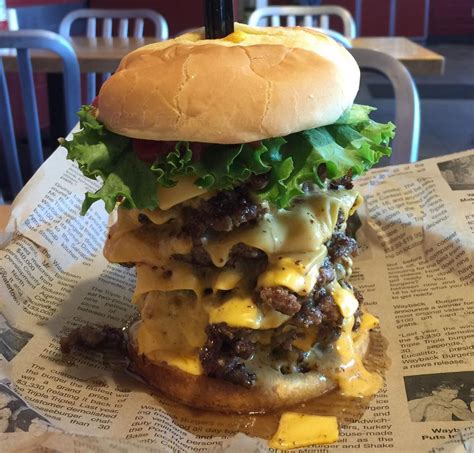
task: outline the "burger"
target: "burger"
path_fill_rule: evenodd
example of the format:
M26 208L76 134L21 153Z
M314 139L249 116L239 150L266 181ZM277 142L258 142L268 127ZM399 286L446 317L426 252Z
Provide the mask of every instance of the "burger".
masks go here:
M86 193L82 214L100 199L114 218L103 252L110 262L135 268L137 280L133 301L142 317L129 330L129 352L135 370L158 391L192 407L235 413L263 412L301 403L337 388L348 397L371 396L381 387L381 377L366 370L363 359L369 345L369 332L378 321L364 309L362 295L350 282L352 260L358 246L346 230L349 218L363 201L351 182L391 152L389 144L394 134L394 124L379 124L368 116L374 108L353 104L359 86L360 70L350 53L326 35L307 28L254 28L236 23L234 32L222 39L206 40L202 29L140 48L125 57L114 75L104 83L95 102L80 109L80 129L70 141L63 141L69 159L76 161L85 176L102 182L98 191Z

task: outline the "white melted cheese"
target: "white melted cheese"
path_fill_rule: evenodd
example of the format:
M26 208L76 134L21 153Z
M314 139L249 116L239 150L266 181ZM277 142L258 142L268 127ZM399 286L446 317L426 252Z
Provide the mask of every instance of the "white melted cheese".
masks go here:
M332 236L337 220L339 210L343 211L345 219L358 201L358 194L354 191L336 191L332 193L314 193L301 200L290 210L274 210L264 215L257 225L251 228L238 229L207 241L203 245L210 256L215 266L222 267L227 263L232 247L240 243L263 250L268 256L314 252L320 252L323 244Z
M260 249L266 252L269 258L268 268L259 276L258 287L284 286L301 295L308 294L317 282L320 267L327 255L327 249L323 244L332 236L340 209L346 218L359 200L357 193L353 191L339 191L331 194L316 193L304 199L290 211L281 210L268 213L256 226L236 230L207 241L204 246L217 268L222 268L227 261L232 247L240 242ZM196 269L189 265L168 259L174 254L186 254L191 251L192 242L188 237L176 234L175 227L164 225L159 235L154 229L140 228L137 211L120 211L117 224L113 228L104 252L109 260L115 262L137 262L138 283L135 297L150 291L193 290L199 297L207 287L215 292L219 290L232 290L245 283L245 271L222 269L222 271L215 270L209 275L198 275ZM154 223L161 224L181 215L175 207L167 211L156 210L154 214L146 214Z
M196 295L201 296L205 288L205 283L198 276L190 264L174 261L165 267L163 266L151 266L144 264L136 264L137 282L134 297L134 302L142 295L156 291L169 291L188 290L193 291Z
M191 239L183 235L177 236L175 225L163 225L179 214L172 211L162 211L158 210L151 212L119 209L117 222L110 229L104 249L104 256L109 262L124 263L146 263L150 265L160 265L172 255L177 254L186 254L190 252L193 244ZM144 214L162 226L158 234L154 229L144 227L138 220L140 214Z
M321 252L321 247L331 236L337 221L339 209L343 212L346 219L362 200L357 192L341 190L333 193L316 193L306 197L296 204L291 210L274 210L268 213L253 227L238 229L204 242L204 247L210 255L215 266L222 267L227 263L232 246L241 243L263 250L269 257L276 255L291 255L312 252ZM168 209L157 209L153 211L143 211L119 209L117 222L111 227L104 251L106 258L112 262L131 262L146 263L150 265L162 265L173 254L188 254L193 246L191 240L183 236L175 236L181 221L181 210L174 203L196 198L200 192L190 192L189 187L183 192L188 195L182 195L178 185L170 189L159 189L172 191L161 201ZM145 214L152 223L163 226L159 234L152 230L147 230L138 220L139 214ZM178 223L168 228L164 225L172 219Z

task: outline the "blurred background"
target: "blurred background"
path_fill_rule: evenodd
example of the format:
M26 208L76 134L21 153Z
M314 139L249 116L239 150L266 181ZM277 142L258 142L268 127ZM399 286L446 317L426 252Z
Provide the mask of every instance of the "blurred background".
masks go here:
M235 18L241 22L247 22L251 13L258 7L274 5L337 5L346 8L355 19L358 37L406 37L444 57L444 64L435 75L412 75L417 87L421 103L421 129L419 149L419 160L466 149L474 148L474 0L468 0L298 0L234 0ZM91 0L87 1L67 0L0 0L0 17L2 9L15 10L14 26L20 29L40 29L58 32L61 21L67 13L82 8L147 8L158 12L166 18L170 37L203 24L203 0ZM55 119L64 115L62 109L49 99L53 91L60 90L45 73L35 73L34 78L43 148L46 157L56 148L56 136ZM394 120L394 106L393 91L386 79L375 74L371 74L364 79L357 102L370 104L379 108L374 118L383 121ZM8 72L7 79L10 93L18 152L23 167L28 145L21 97L11 95L19 92L18 74ZM4 162L0 162L0 181L7 179ZM336 19L330 25L337 31L342 31L342 24ZM152 32L150 24L145 24L144 36L150 36ZM83 88L81 101L86 102L87 98ZM9 198L8 187L4 192L4 197ZM84 89L84 75L82 83Z

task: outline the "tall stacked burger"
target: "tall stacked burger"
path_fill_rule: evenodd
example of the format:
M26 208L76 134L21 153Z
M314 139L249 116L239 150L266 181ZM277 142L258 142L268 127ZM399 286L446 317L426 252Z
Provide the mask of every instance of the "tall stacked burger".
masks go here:
M142 318L129 331L129 352L135 368L156 390L193 407L238 413L262 412L296 404L319 396L335 388L352 397L373 395L381 386L381 377L366 370L363 360L376 319L363 308L361 293L350 284L352 260L357 250L356 240L346 234L347 220L363 202L351 182L389 153L394 124L379 124L368 117L373 108L353 104L359 85L360 70L348 51L323 34L304 28L254 28L237 24L233 33L222 39L206 40L200 30L170 40L143 47L126 56L115 74L103 86L94 105L84 106L80 112L81 128L65 145L69 158L76 161L85 176L103 182L98 192L86 194L83 212L99 199L116 218L105 245L104 255L110 262L135 267L137 282L133 298Z

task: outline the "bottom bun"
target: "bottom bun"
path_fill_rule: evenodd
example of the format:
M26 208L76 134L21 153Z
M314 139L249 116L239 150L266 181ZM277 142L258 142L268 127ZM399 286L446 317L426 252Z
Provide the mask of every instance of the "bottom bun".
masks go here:
M318 397L337 388L337 382L320 373L315 371L303 373L284 374L267 366L254 370L257 374L257 383L250 389L225 381L201 375L196 376L185 372L164 362L158 363L151 362L143 355L138 355L135 334L135 325L129 330L129 351L133 366L135 372L144 378L150 385L171 398L189 406L200 409L242 414L255 413L262 413L295 405ZM360 354L364 356L367 351L369 343L369 332L363 334L357 342L357 347Z

